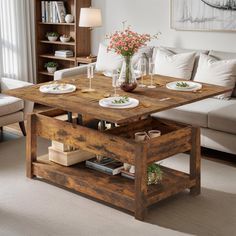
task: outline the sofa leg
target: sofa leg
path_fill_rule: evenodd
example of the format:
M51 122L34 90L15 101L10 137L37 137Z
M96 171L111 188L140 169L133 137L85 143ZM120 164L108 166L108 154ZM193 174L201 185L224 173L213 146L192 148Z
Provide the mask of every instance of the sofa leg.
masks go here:
M24 121L20 121L22 122L19 122L19 125L23 135L26 136L26 131Z

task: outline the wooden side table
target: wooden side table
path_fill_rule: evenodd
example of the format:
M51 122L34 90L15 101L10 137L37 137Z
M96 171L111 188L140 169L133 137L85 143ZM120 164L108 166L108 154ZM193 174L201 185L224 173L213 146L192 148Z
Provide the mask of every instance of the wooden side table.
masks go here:
M86 57L77 57L77 61L78 65L83 64L88 64L93 63L97 61L97 57L96 56L92 57L87 56L89 57L84 56Z

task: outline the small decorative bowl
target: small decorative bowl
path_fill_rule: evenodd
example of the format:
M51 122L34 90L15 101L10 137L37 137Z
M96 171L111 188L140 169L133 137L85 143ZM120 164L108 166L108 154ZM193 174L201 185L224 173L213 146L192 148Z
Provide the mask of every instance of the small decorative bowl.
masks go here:
M60 39L60 41L66 43L64 42L69 42L71 39L71 37L65 37L61 36Z
M48 40L51 41L57 41L58 37L54 36L48 36Z

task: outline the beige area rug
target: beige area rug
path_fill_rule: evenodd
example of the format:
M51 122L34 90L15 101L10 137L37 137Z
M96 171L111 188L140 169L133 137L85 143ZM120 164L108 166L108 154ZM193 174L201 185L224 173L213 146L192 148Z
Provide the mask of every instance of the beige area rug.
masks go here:
M186 235L202 235L221 236L223 235L232 236L236 235L236 168L206 160L203 160L202 167L202 182L203 187L201 196L196 197L192 197L186 193L182 193L176 196L162 202L154 206L150 209L146 222L141 222L137 221L130 215L94 201L85 198L81 196L37 180L30 180L25 177L25 139L21 138L7 142L0 143L0 236L53 236L101 236L126 235L132 236L141 235L145 236ZM188 170L188 160L187 155L182 154L166 160L163 164L183 170ZM39 150L40 154L44 154L47 150L48 142L41 139L39 141Z

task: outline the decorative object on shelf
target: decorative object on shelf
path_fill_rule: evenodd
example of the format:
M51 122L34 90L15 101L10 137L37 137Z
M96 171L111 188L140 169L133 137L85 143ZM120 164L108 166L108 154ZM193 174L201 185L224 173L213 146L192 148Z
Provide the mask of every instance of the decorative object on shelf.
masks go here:
M73 55L73 51L69 50L56 50L55 52L55 56L58 57L66 58L73 57L74 53Z
M56 7L58 16L60 23L64 23L65 21L66 11L65 6L63 1L56 1Z
M65 17L66 24L67 23L73 23L74 21L74 16L71 14L67 14Z
M100 9L92 8L81 8L80 15L79 23L79 27L85 27L90 29L91 30L97 27L101 27L102 25L102 18L101 11ZM94 56L90 53L91 54L87 57L89 58L93 58Z
M71 40L71 36L70 36L63 34L65 35L60 36L60 41L64 43L69 42Z
M48 62L46 63L45 64L45 68L47 68L48 73L52 73L51 74L55 73L56 69L57 71L58 63L54 62Z
M158 37L159 34L154 35L152 36L149 34L140 34L136 32L132 31L130 27L126 28L125 27L125 22L124 25L124 30L122 31L116 31L114 34L108 35L105 37L110 40L108 48L108 52L112 50L119 55L123 56L124 60L121 71L121 77L120 75L121 81L121 89L127 92L132 92L137 86L137 84L133 68L131 62L134 55L139 49L147 45L147 42L149 42L153 39Z
M163 173L162 172L160 165L155 163L156 164L152 164L148 166L147 171L147 184L150 185L155 184L159 184L161 182Z
M219 31L236 31L236 0L198 0L200 1L192 0L187 1L183 0L172 0L171 5L171 28L179 30L186 30Z
M48 32L46 35L46 37L49 39L47 40L54 42L52 41L57 41L57 40L59 36L60 35L56 32Z
M48 152L49 160L58 164L65 166L69 166L88 160L94 157L94 154L92 154L83 150L77 149L75 149L75 148L56 141L52 141L52 146L48 148Z
M96 157L94 158L86 161L86 167L99 171L105 173L112 175L116 175L120 174L122 169L123 169L123 165L122 162L115 160L111 158L104 157L102 160L98 161Z

